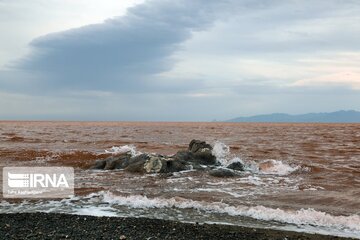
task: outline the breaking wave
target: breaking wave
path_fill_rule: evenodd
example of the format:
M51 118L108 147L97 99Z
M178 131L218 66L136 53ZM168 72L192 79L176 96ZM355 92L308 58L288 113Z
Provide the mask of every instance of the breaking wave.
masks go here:
M216 158L219 163L223 166L227 166L232 163L239 162L245 166L245 170L251 172L260 174L279 175L281 176L290 174L302 168L301 166L295 165L290 165L280 160L273 160L273 159L257 162L251 161L247 162L241 159L240 157L236 156L230 152L230 147L220 141L216 141L213 146L213 154Z
M278 160L271 160L264 161L259 164L259 172L263 174L283 175L287 175L296 171L300 169L301 167L297 165L293 166L291 166L288 164Z
M275 209L263 206L232 206L228 204L220 202L211 202L197 201L180 198L171 198L167 199L163 198L149 198L145 196L138 195L126 196L117 196L109 192L99 192L100 195L103 201L109 203L110 206L117 205L126 206L132 208L140 208L144 209L153 208L157 209L166 208L193 209L206 212L222 214L227 214L231 216L237 216L248 217L259 220L270 221L275 221L288 224L294 224L300 226L313 226L322 227L328 229L335 229L339 231L351 232L355 234L360 234L360 216L355 214L348 216L335 216L325 212L315 210L311 208L295 210L286 210L278 208Z
M340 235L356 237L360 237L360 215L337 216L324 212L315 210L311 208L294 210L286 210L278 208L271 208L263 206L248 206L242 205L234 206L221 202L212 202L198 201L177 197L167 199L158 197L154 198L150 198L140 195L120 196L108 191L100 191L102 192L92 193L83 197L73 197L73 199L64 199L60 201L49 201L46 205L43 201L38 205L31 205L27 202L21 203L18 207L4 201L0 204L3 207L0 213L23 211L29 212L34 211L57 212L67 212L71 209L70 213L81 215L108 216L124 216L124 211L117 209L122 206L129 208L131 213L134 209L152 210L160 209L167 210L175 209L184 210L194 210L206 213L217 214L225 214L235 217L247 217L258 220L276 222L297 225L298 231L317 232ZM45 205L50 209L44 210ZM314 226L316 226L316 230L314 231ZM78 207L79 203L83 204ZM24 205L22 210L22 204Z
M134 208L174 208L174 207L183 209L188 208L219 213L225 213L234 216L246 216L261 220L274 221L304 225L313 225L327 227L335 227L341 229L346 229L358 231L360 232L360 215L342 216L334 216L327 213L311 209L289 210L275 209L262 206L231 206L225 203L216 202L210 203L199 201L172 198L168 199L158 198L149 198L145 196L138 195L123 197L125 196L117 196L109 192L100 192L104 201L113 204L123 205Z
M219 164L225 167L235 162L239 162L244 165L245 170L254 173L258 174L279 175L281 176L290 174L302 168L297 165L290 165L280 160L274 160L272 159L259 162L251 161L244 161L241 157L237 156L230 151L230 147L220 141L216 141L213 145L212 153L216 158ZM105 150L105 153L110 154L114 154L129 153L133 156L137 156L143 153L138 151L134 145L124 145L122 146L114 146L109 149Z
M127 152L131 154L132 156L136 156L141 154L141 152L137 151L136 146L132 145L126 145L122 146L114 146L109 150L105 150L106 153L112 154L117 155L115 154L127 153Z

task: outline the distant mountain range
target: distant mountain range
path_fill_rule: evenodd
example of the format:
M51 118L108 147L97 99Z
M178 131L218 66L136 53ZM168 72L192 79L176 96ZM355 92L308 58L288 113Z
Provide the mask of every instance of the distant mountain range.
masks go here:
M326 113L312 113L297 115L292 115L281 113L276 113L264 115L259 115L247 117L240 117L229 120L226 122L303 122L308 123L312 122L317 123L360 123L360 112L351 110L346 111L343 110L334 112Z

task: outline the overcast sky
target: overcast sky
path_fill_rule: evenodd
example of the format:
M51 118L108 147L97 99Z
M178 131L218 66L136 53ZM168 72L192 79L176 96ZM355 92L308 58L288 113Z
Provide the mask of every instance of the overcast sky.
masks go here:
M360 110L360 1L352 0L182 0L0 0L0 119L117 120L160 121L199 121L224 120L242 116L280 112L295 114L310 112L325 112L346 109Z

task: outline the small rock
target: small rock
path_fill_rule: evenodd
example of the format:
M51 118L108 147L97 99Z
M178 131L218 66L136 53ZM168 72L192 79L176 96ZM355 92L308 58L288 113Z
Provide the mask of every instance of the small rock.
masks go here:
M146 162L146 161L150 159L150 156L146 154L143 154L130 158L128 166L124 169L130 172L144 173L145 172L144 165Z
M212 150L207 148L204 148L199 151L193 154L194 161L200 164L208 165L212 165L216 164L216 157L212 154Z
M195 139L191 141L189 145L188 150L193 153L195 153L203 151L203 149L207 149L211 151L212 149L212 147L209 143L208 145L205 141L195 140Z
M240 162L234 162L230 164L227 166L227 168L239 171L244 171L244 165Z
M146 173L157 173L161 172L161 171L163 167L163 163L165 160L160 157L151 157L150 159L146 161L144 165L144 170L145 168Z
M91 167L91 169L104 169L104 168L106 164L106 160L104 159L100 160L96 160L94 166Z
M163 172L169 173L172 172L177 172L187 170L191 169L190 168L190 167L186 161L182 160L171 159L167 159L167 160L164 167Z
M218 168L220 169L216 169L209 171L209 175L216 177L234 177L238 175L233 171L229 169L223 168Z
M106 159L106 164L104 168L105 170L122 169L126 167L129 164L130 156L131 158L130 154L126 153L124 153L119 155L113 156L112 156Z

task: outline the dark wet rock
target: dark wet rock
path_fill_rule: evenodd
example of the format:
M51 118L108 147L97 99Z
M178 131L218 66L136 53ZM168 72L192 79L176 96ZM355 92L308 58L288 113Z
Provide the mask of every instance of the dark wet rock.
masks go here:
M195 140L195 139L191 141L189 145L188 150L193 153L201 152L205 150L203 149L207 149L211 151L212 150L212 146L211 145L206 143L205 141L197 140Z
M198 166L195 167L199 167L199 165L212 165L216 164L216 158L212 153L212 146L203 141L197 140L192 140L189 145L188 150L189 151L179 151L174 155L174 159L177 160L181 160L190 162Z
M193 153L193 160L191 160L200 164L208 165L212 165L216 164L216 157L212 154L212 150L211 150L207 148L204 148L199 151L195 153Z
M193 156L192 152L188 151L180 150L182 151L178 151L172 158L175 160L185 161L189 161L193 160L194 157Z
M145 172L144 165L146 162L146 161L150 159L150 156L146 154L143 154L130 158L129 163L125 169L126 171L139 173L143 173Z
M144 170L143 164L145 163L134 163L136 164L132 164L125 168L126 171L134 173L142 173L146 172Z
M190 169L189 168L189 166L188 166L186 161L180 160L178 159L176 160L172 158L161 156L152 156L144 165L145 172L148 173L168 173L177 172Z
M216 164L216 158L209 149L202 149L202 150L195 153L193 153L189 151L180 151L178 152L173 156L174 160L181 161L185 161L191 163L195 169L198 168L203 168L199 165L212 165Z
M191 154L192 158L192 160L191 161L206 165L211 165L216 163L216 158L212 153L212 146L204 141L196 140L192 140L189 145L188 149Z
M223 168L219 168L217 169L211 170L209 171L209 175L216 177L234 177L238 175L233 171L229 169Z
M187 170L189 170L191 167L186 161L182 160L176 160L172 159L167 161L166 162L166 171L164 172L177 172Z
M239 171L244 171L244 165L240 162L234 162L230 164L227 166L227 168Z
M156 155L142 154L131 158L130 153L126 153L106 158L106 159L97 161L91 169L103 169L107 170L118 169L123 169L130 172L145 173L169 173L182 171L192 169L202 170L207 169L212 166L216 166L217 163L216 158L212 153L212 149L211 145L199 140L192 140L189 145L188 150L179 151L173 156Z
M104 170L111 170L115 169L115 165L117 165L116 162L117 159L112 156L105 159L105 161L106 164L105 165Z
M204 170L205 168L201 165L203 165L202 161L197 161L197 160L192 152L188 151L180 150L182 151L178 151L172 158L174 159L174 164L178 165L179 164L187 166L188 170L189 168L199 170Z
M166 167L166 159L160 156L151 156L150 159L145 162L144 167L146 173L157 173L164 172L164 170Z
M129 163L130 158L131 156L127 153L123 153L125 154L115 155L117 156L112 156L106 159L106 164L104 168L104 170L122 169L126 167Z
M90 169L95 169L93 170L99 169L97 170L103 169L104 169L104 168L106 164L106 159L99 159L101 160L96 160L95 163Z

